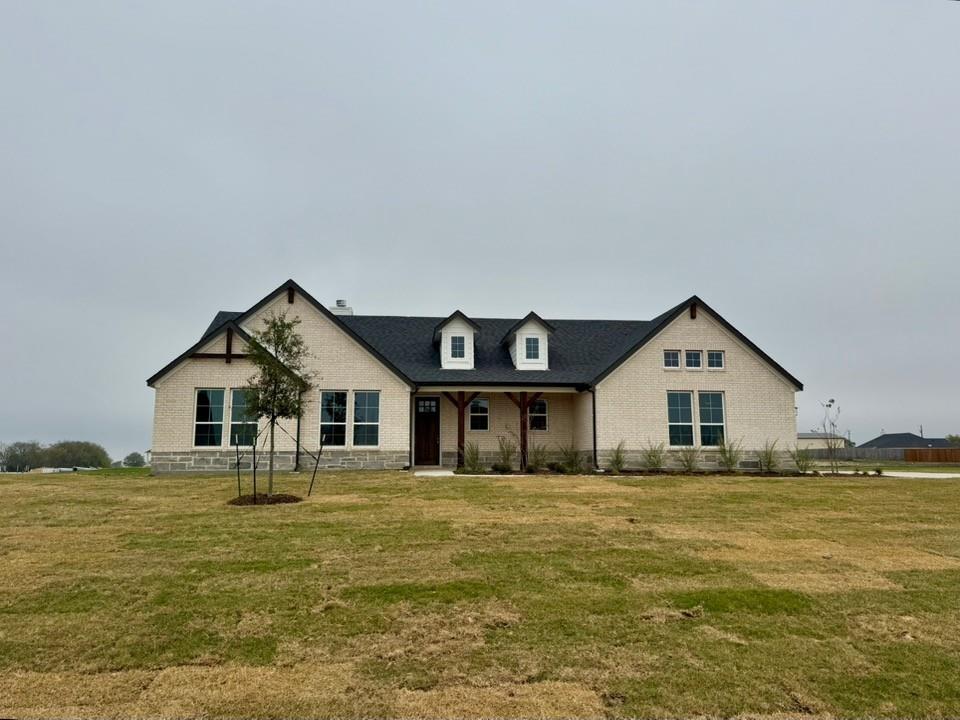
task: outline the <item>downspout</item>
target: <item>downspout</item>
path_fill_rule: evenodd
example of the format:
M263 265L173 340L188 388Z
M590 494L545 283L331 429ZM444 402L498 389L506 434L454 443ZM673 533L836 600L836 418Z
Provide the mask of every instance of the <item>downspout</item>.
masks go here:
M294 471L298 472L300 468L300 448L301 426L301 418L302 412L297 414L296 435L296 439L295 464ZM302 392L298 395L302 398Z
M596 403L596 390L595 386L589 389L592 396L592 423L593 445L593 461L595 469L599 469L597 445L597 426Z

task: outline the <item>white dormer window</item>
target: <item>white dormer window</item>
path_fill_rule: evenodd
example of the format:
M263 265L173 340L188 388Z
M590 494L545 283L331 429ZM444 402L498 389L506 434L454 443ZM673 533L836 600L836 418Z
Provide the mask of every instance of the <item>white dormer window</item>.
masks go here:
M475 333L479 331L479 326L460 311L456 311L437 325L434 332L434 342L439 345L441 368L467 370L474 369L474 359Z
M502 344L507 345L516 370L549 370L549 337L554 331L554 327L532 312L523 319L514 324L508 331L502 340Z

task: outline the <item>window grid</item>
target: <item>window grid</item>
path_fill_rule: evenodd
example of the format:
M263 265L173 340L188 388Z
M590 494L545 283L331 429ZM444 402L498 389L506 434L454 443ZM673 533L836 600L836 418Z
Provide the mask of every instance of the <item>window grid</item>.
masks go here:
M470 402L469 413L469 429L472 431L485 431L489 430L489 400L485 398L477 398Z
M708 351L707 356L707 365L708 369L723 369L725 362L724 351Z
M354 396L354 410L353 445L371 447L379 445L379 391L355 391Z
M539 359L539 337L527 337L525 340L525 358L528 360L535 360Z
M722 445L725 438L724 413L724 400L722 392L699 392L699 409L701 445L711 447Z
M697 350L693 351L689 350L685 352L686 367L690 369L700 369L702 366L702 356L701 351Z
M451 336L451 357L455 359L460 359L465 358L465 336Z
M222 445L222 435L224 415L224 388L200 388L196 390L195 413L194 447L218 447Z
M680 350L664 350L664 368L680 368Z
M692 392L669 391L668 396L668 422L669 444L673 446L694 446L693 427Z
M324 446L342 447L346 445L347 403L347 391L321 391L320 425L321 441Z
M256 441L258 430L258 418L249 416L247 410L247 389L232 389L231 394L230 446L251 447Z
M531 431L548 431L548 402L543 399L539 399L530 404L528 411L528 426Z

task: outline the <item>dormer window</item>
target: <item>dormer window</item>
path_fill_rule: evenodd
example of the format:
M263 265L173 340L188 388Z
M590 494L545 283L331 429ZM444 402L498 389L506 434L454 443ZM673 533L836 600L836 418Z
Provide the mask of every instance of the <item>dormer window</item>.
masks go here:
M539 360L540 354L540 337L525 337L525 354L526 360Z
M449 369L472 370L474 366L474 358L475 334L480 330L479 325L465 315L461 311L457 310L438 324L434 331L434 343L439 346L440 363L441 369Z

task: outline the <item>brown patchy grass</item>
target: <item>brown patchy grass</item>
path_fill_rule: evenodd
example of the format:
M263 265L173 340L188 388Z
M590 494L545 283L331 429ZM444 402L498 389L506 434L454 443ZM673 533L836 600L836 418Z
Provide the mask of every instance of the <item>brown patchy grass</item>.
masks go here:
M227 507L236 480L227 476L190 478L106 474L0 478L0 715L20 717L216 717L298 718L339 716L460 717L741 716L762 718L960 715L960 481L877 478L601 477L416 478L404 472L322 475L313 496L296 505ZM308 478L281 476L280 490L304 495Z

